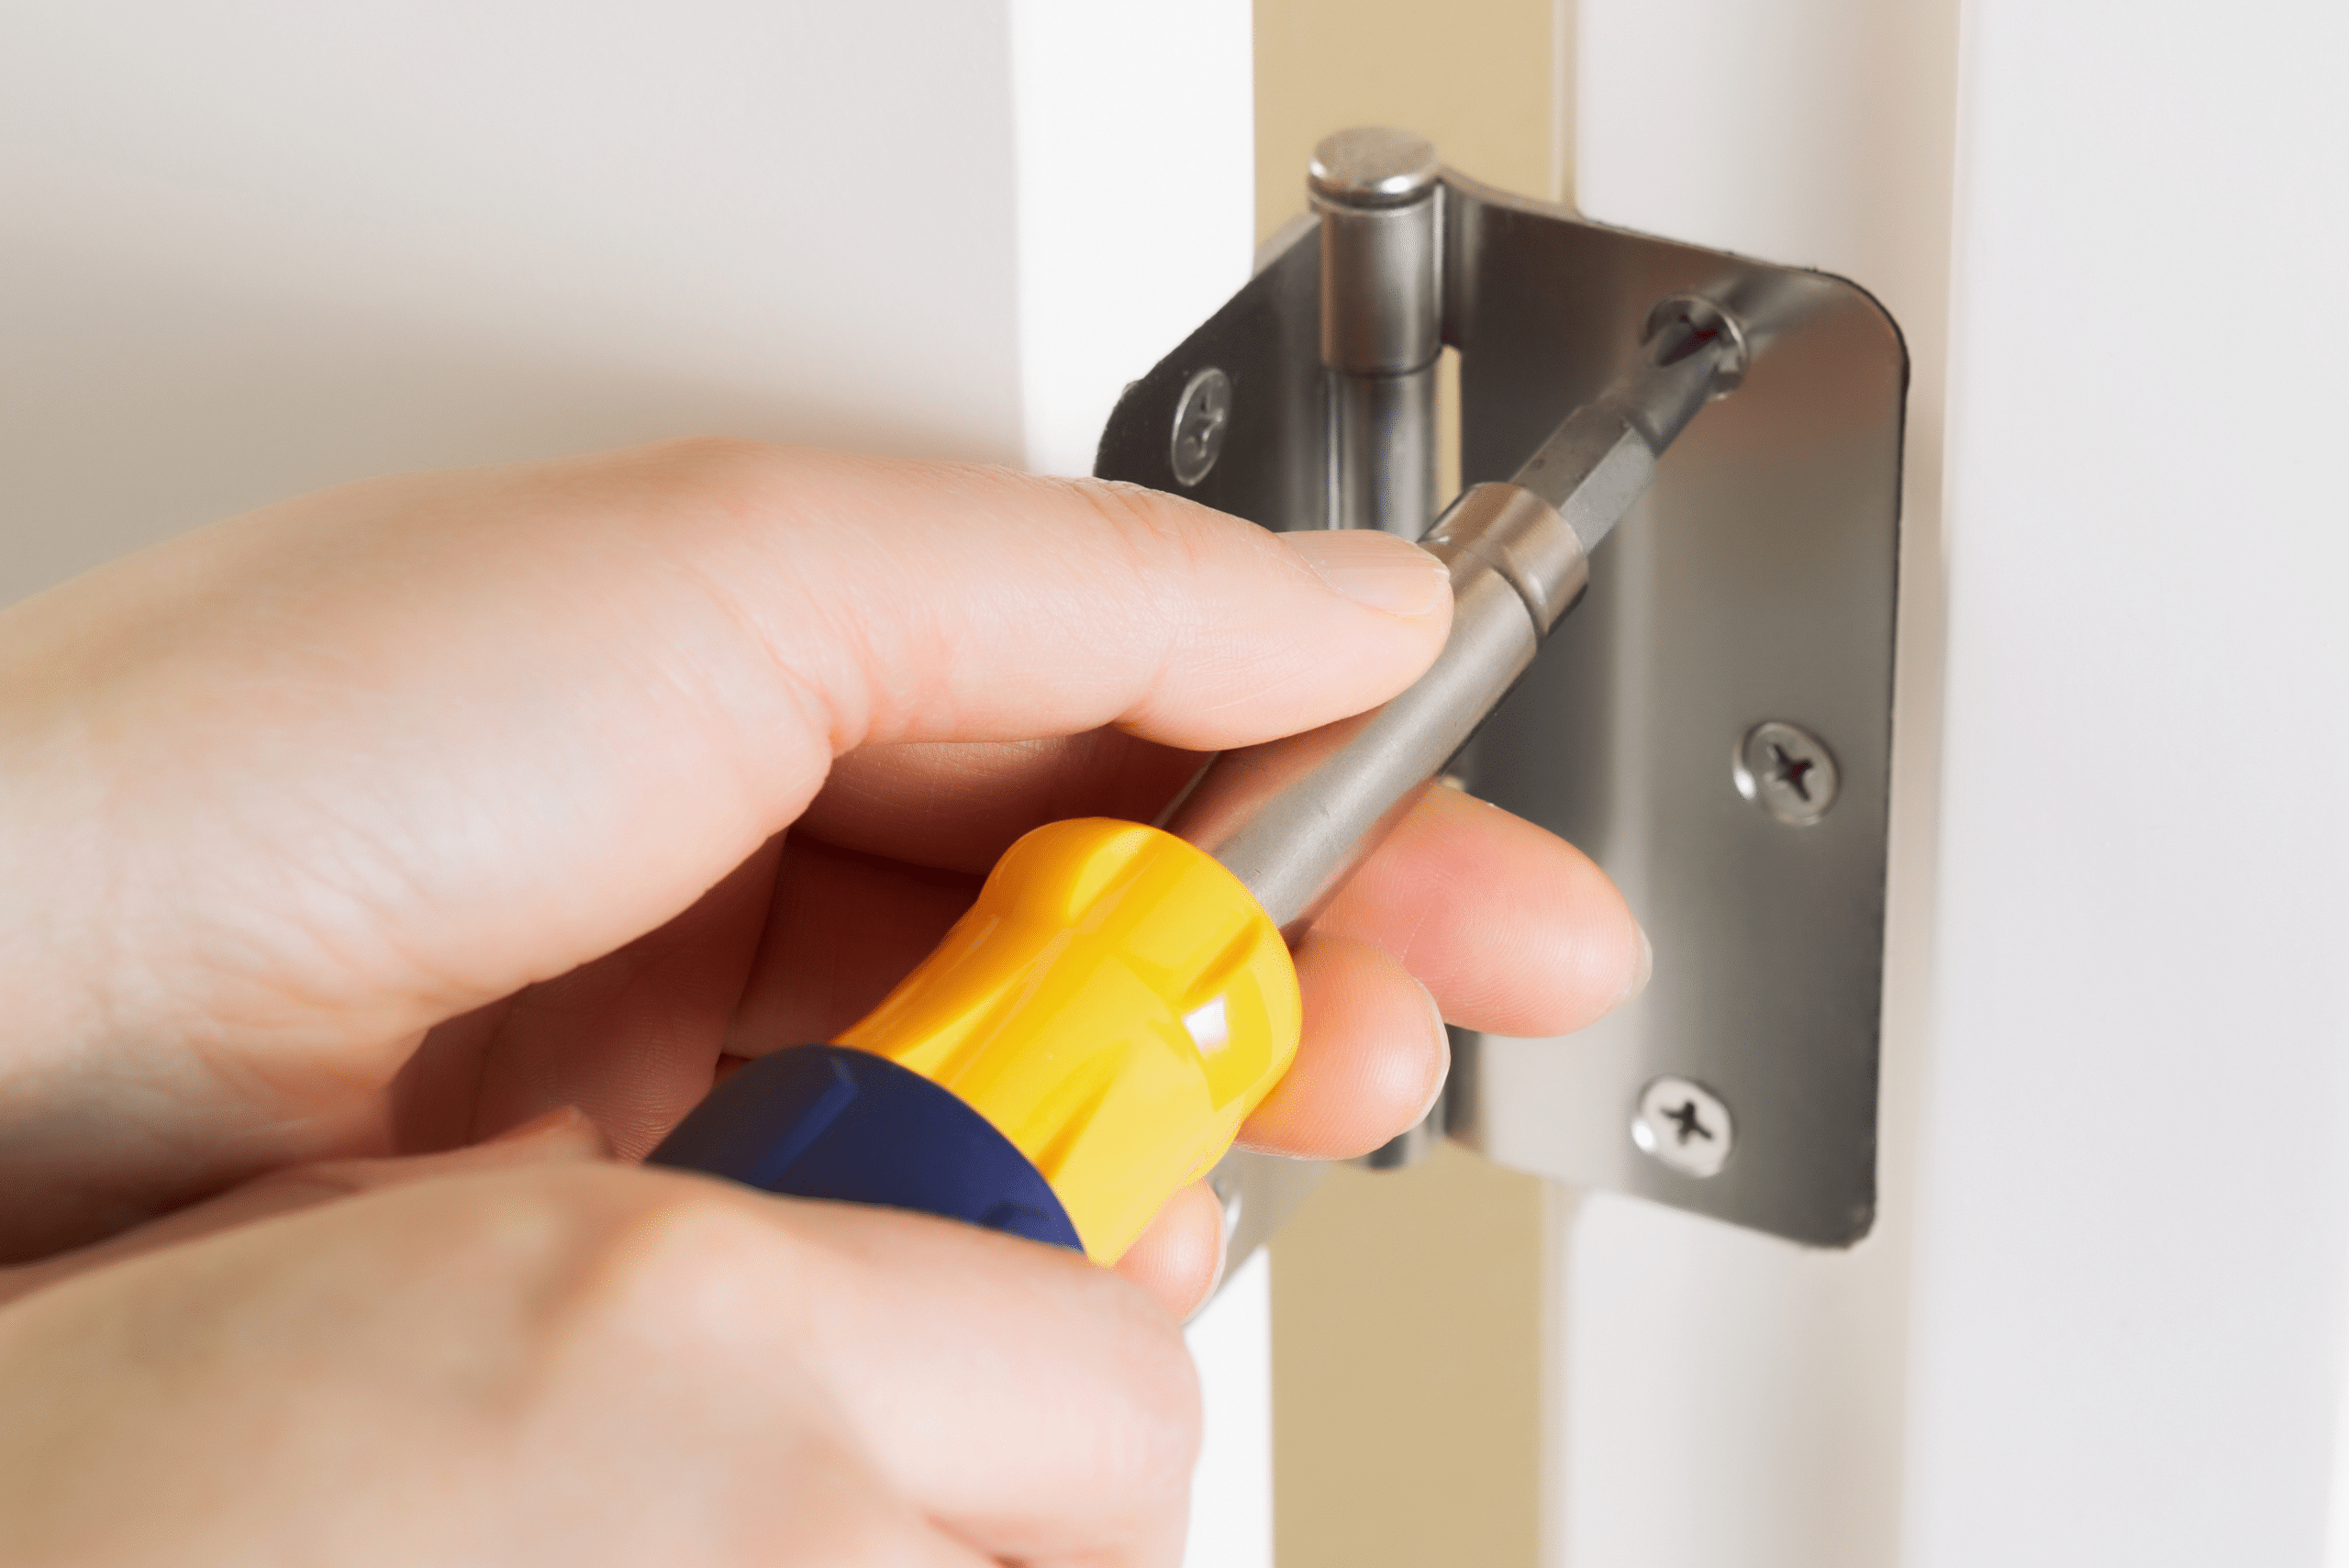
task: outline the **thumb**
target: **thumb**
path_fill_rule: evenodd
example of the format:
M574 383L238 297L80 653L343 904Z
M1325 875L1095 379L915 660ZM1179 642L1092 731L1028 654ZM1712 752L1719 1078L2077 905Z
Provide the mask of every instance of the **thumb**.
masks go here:
M295 1166L263 1175L209 1199L100 1242L27 1264L0 1268L0 1305L73 1276L234 1228L370 1191L445 1175L541 1164L602 1162L611 1157L605 1140L593 1122L575 1107L564 1106L477 1145L442 1152L402 1158L341 1160Z

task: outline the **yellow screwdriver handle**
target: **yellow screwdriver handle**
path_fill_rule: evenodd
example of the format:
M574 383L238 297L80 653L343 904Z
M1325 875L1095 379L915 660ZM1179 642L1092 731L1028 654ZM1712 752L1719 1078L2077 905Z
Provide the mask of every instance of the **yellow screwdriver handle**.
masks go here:
M1093 817L1055 823L1024 835L998 861L974 904L937 949L870 1015L838 1041L885 1057L950 1090L1006 1136L1049 1182L1091 1257L1114 1262L1175 1189L1211 1168L1295 1057L1301 1016L1297 978L1285 941L1252 895L1220 864L1182 839L1136 823Z
M781 1194L915 1208L1082 1250L1104 1263L1118 1259L1174 1190L1211 1168L1295 1057L1301 1022L1297 980L1282 935L1241 882L1207 853L1172 834L1130 822L1095 818L1057 822L1024 835L998 861L972 909L880 1006L831 1045L790 1047L752 1062L720 1084L653 1153L651 1162L708 1172Z

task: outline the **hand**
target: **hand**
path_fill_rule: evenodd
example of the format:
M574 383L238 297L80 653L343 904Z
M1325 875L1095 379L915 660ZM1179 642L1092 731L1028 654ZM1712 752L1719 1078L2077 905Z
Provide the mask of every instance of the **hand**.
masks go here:
M828 1037L865 1010L944 931L1001 847L1036 823L1086 813L1149 818L1208 751L1324 723L1398 691L1440 646L1450 604L1430 558L1380 535L1275 536L1174 499L1124 488L714 442L527 468L379 481L269 508L129 560L0 616L0 1249L25 1259L119 1232L252 1177L322 1160L389 1157L473 1143L557 1106L578 1105L623 1156L640 1154L708 1087L725 1059ZM1434 1013L1503 1033L1563 1033L1607 1009L1639 983L1644 942L1611 888L1575 851L1487 806L1434 791L1298 948L1308 1027L1294 1070L1243 1134L1255 1146L1322 1157L1362 1151L1409 1123L1439 1086L1445 1059ZM1120 1265L1179 1312L1212 1280L1220 1239L1211 1199L1180 1196ZM103 1256L186 1240L235 1205L129 1235Z
M603 1162L593 1129L573 1116L502 1143L421 1159L343 1163L261 1182L214 1206L215 1233L91 1270L26 1296L0 1317L0 1560L17 1568L126 1568L193 1563L436 1564L791 1568L1172 1565L1178 1553L1197 1418L1192 1372L1176 1328L1140 1289L1070 1253L924 1217L772 1199L718 1181Z

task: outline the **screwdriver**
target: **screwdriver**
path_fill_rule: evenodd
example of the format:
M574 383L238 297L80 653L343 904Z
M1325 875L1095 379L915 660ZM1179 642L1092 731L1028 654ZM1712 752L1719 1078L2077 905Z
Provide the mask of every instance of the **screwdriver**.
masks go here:
M1444 649L1414 684L1379 707L1312 731L1219 754L1153 826L1105 818L1065 819L1030 831L1002 854L971 909L876 1009L829 1044L785 1047L749 1062L718 1085L649 1157L649 1163L709 1173L777 1194L926 1211L1116 1261L1174 1192L1214 1166L1295 1057L1302 1014L1289 947L1517 681L1588 584L1588 555L1646 491L1662 453L1702 407L1742 378L1748 348L1741 324L1709 301L1684 295L1656 304L1633 367L1564 420L1509 481L1467 488L1419 541L1448 566L1455 609Z

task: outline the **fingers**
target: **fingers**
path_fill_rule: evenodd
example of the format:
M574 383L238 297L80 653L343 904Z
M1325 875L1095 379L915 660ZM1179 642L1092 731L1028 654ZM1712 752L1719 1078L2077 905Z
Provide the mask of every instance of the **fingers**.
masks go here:
M287 922L366 916L365 930L331 929L358 946L332 954L355 973L299 976L363 991L389 1024L413 1023L417 989L474 1002L607 951L678 911L783 825L814 795L835 754L871 743L1076 734L1111 722L1168 742L1214 748L1308 726L1356 710L1407 684L1441 646L1449 591L1439 564L1414 547L1377 535L1278 536L1168 496L1094 484L709 442L484 473L386 480L289 503L132 558L7 617L8 664L45 671L41 688L6 694L39 710L69 695L99 743L78 759L139 803L159 784L151 770L172 764L156 815L126 811L114 827L138 840L210 820L240 851L228 865L211 854L218 840L184 833L158 845L143 886L173 873L242 895L243 920L283 941ZM273 965L256 962L239 1022L296 1028L314 999Z
M831 846L795 829L787 838L762 943L725 1040L728 1052L751 1058L785 1046L829 1040L866 1014L931 951L977 895L979 876L937 871Z
M1296 1060L1288 1072L1241 1129L1241 1144L1270 1152L1321 1159L1348 1158L1368 1152L1421 1118L1442 1086L1450 1058L1442 1024L1430 995L1402 965L1378 949L1315 930L1295 951L1306 1020Z
M1146 1290L1174 1320L1186 1321L1203 1305L1220 1280L1225 1262L1225 1236L1222 1204L1205 1182L1179 1188L1116 1263L1116 1271Z
M1019 1562L1061 1562L1097 1551L1103 1562L1172 1562L1179 1543L1197 1438L1197 1380L1173 1317L1141 1289L1072 1253L927 1218L833 1206L806 1205L788 1220L796 1235L824 1237L842 1267L794 1252L795 1274L818 1309L805 1325L807 1349L886 1473L904 1479L930 1518L989 1556Z
M1197 1419L1196 1384L1176 1326L1142 1291L1069 1253L956 1225L881 1211L775 1200L712 1181L596 1163L539 1161L400 1183L121 1261L15 1301L0 1318L0 1403L20 1418L0 1425L0 1553L12 1561L228 1561L264 1540L302 1559L359 1564L524 1558L577 1563L1030 1563L1048 1568L1166 1568L1177 1558Z
M711 1086L715 1068L751 967L774 895L782 842L773 840L681 916L611 954L434 1029L403 1072L395 1097L400 1150L421 1151L473 1142L559 1106L576 1106L593 1118L623 1158L640 1158Z
M1285 1154L1332 1159L1364 1153L1419 1121L1440 1090L1450 1056L1441 1020L1499 1033L1547 1036L1580 1029L1636 994L1649 975L1647 941L1612 884L1580 852L1531 824L1453 789L1430 791L1321 916L1295 956L1305 1000L1305 1029L1295 1064L1241 1131L1243 1144Z
M1317 931L1374 946L1397 959L1431 991L1447 1020L1472 1029L1522 1037L1558 1035L1580 1029L1634 996L1646 983L1650 960L1646 939L1617 888L1586 855L1553 834L1454 788L1431 789L1341 892L1315 926Z
M1208 759L1200 752L1162 746L1112 728L1074 736L992 744L910 744L866 748L841 759L823 789L798 820L800 830L835 844L918 864L983 873L1017 837L1048 822L1091 816L1152 822Z
M727 443L690 443L531 467L380 481L303 499L185 537L0 615L0 817L11 873L0 918L10 1062L46 1079L40 1107L5 1125L6 1175L74 1202L76 1151L135 1184L192 1146L235 1147L243 1165L315 1153L353 1135L350 1095L383 1086L420 1029L607 953L685 910L808 802L837 753L870 743L1053 737L1113 726L1182 748L1219 748L1312 725L1375 703L1409 682L1438 651L1451 613L1442 566L1410 545L1375 534L1277 536L1188 503L1125 487ZM149 1094L141 1148L117 1137L125 1083ZM119 1195L88 1196L84 1229L123 1212ZM217 1174L179 1169L183 1193Z
M369 1191L436 1177L521 1168L528 1165L591 1162L610 1159L612 1149L596 1124L577 1107L565 1105L484 1142L438 1153L405 1158L328 1162L273 1172L212 1199L94 1245L14 1268L0 1268L0 1304L78 1274L265 1219Z
M1453 788L1431 790L1350 881L1319 921L1319 929L1370 944L1397 957L1431 991L1447 1018L1465 1027L1525 1037L1571 1033L1635 995L1646 980L1647 941L1619 892L1588 857L1549 832ZM810 836L922 864L982 873L1018 835L1047 821L1093 814L1151 820L1202 761L1105 730L1063 741L995 747L914 746L874 749L847 759L803 821Z
M1295 954L1306 999L1304 1036L1295 1065L1242 1135L1252 1145L1287 1154L1337 1157L1372 1150L1418 1119L1448 1058L1429 1010L1465 1027L1528 1037L1564 1034L1581 1028L1638 993L1647 976L1647 942L1617 889L1586 856L1541 828L1453 789L1431 790L1350 882ZM795 1041L829 1039L862 1017L944 933L975 890L975 880L879 861L795 834L778 892L776 917L729 1049L749 1055ZM986 818L990 802L1024 814L1043 792L1020 768L988 756L962 778L981 780L955 801L955 815ZM961 847L915 824L915 848L958 859ZM875 767L876 795L908 787L895 761Z

